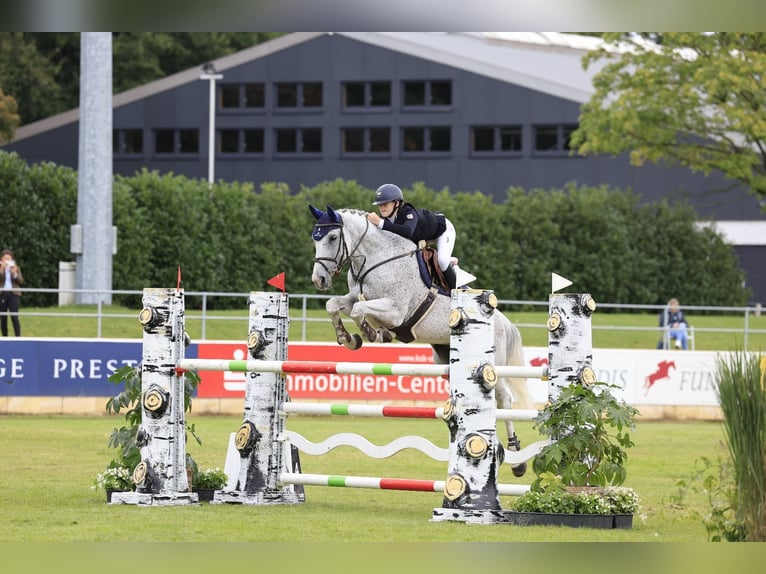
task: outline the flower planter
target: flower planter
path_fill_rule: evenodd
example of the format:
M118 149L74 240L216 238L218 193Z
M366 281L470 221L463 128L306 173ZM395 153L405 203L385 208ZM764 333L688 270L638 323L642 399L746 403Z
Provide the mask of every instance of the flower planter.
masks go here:
M632 529L633 514L608 514L604 515L594 514L541 513L537 512L511 512L509 523L524 526L563 526L575 528L620 529Z
M199 502L208 502L212 501L214 497L215 489L193 488L193 492L198 494L198 498Z

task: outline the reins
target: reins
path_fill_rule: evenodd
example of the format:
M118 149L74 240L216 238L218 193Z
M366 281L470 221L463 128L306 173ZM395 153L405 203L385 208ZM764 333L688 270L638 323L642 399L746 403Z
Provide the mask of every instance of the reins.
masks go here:
M378 262L365 270L366 260L366 256L362 256L363 261L358 271L355 271L352 258L359 248L370 228L370 222L365 218L366 226L364 231L351 252L348 251L348 247L345 236L343 221L339 216L340 221L336 223L316 224L316 227L339 227L341 240L337 250L333 257L324 257L314 258L313 261L320 264L330 276L334 277L340 273L347 262L350 262L350 269L351 275L355 282L359 285L360 293L363 293L363 281L369 273L378 268L397 259L413 255L419 250L417 249L390 257ZM335 270L331 273L324 261L332 261L335 265Z

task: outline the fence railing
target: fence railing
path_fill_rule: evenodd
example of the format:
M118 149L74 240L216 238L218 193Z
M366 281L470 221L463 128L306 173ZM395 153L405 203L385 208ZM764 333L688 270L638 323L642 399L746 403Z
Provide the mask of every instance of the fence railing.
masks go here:
M93 312L78 305L65 305L66 310L49 311L27 310L22 305L18 317L57 317L90 318L96 320L95 338L102 338L104 321L117 318L136 319L136 313L116 313L110 310L112 295L125 295L142 296L141 290L103 290L24 288L21 292L58 294L60 300L75 300L78 294L85 294L96 302L88 305L96 307ZM742 327L700 326L695 324L695 336L706 332L715 333L735 333L743 335L743 348L747 349L750 335L766 335L766 330L752 325L753 319L762 317L762 309L759 303L754 306L736 307L697 306L683 305L686 315L701 314L717 314L742 317ZM250 293L238 293L194 291L186 290L187 298L194 297L199 299L198 308L193 316L187 313L187 321L200 321L201 340L207 339L208 325L213 321L247 321L246 312L239 316L222 315L208 309L212 298L242 298L243 310ZM311 317L309 311L309 301L325 301L332 295L316 294L291 294L291 322L300 323L300 340L307 341L307 324L314 322L328 323L327 317ZM534 311L547 312L549 301L499 300L498 307L505 312L524 311ZM598 308L631 313L639 312L656 316L664 309L664 305L619 304L598 302ZM647 331L659 334L659 326L613 325L594 325L592 330ZM527 323L514 321L517 327L544 328L545 323Z

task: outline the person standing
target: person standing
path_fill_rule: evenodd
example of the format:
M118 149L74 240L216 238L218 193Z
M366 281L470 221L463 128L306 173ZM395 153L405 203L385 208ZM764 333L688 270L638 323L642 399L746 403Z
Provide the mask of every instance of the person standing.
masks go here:
M3 281L2 291L0 293L0 329L2 336L7 337L8 333L7 316L10 314L15 336L20 337L21 331L19 317L20 301L21 293L20 289L24 282L22 273L15 261L13 252L6 249L0 255L0 281Z

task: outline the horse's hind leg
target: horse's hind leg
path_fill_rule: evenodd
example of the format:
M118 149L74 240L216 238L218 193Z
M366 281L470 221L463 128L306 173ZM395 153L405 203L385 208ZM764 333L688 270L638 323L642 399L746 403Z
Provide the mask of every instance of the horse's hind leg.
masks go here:
M341 311L348 315L350 311L351 307L343 297L333 297L328 300L326 304L326 309L330 318L336 334L336 340L338 344L342 345L350 350L358 350L362 345L362 338L357 334L350 334L346 329L341 319L340 315Z
M512 397L508 388L508 380L503 377L495 387L497 407L501 409L508 409L512 408ZM507 446L508 450L517 452L521 450L521 442L515 432L513 421L504 421L508 440ZM527 468L527 462L511 465L514 476L519 477L523 476L526 472Z

